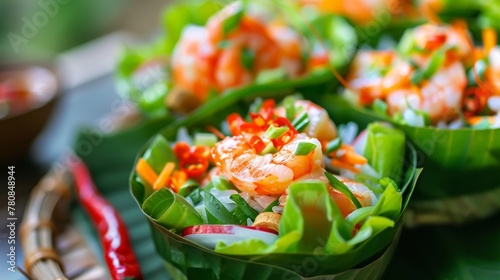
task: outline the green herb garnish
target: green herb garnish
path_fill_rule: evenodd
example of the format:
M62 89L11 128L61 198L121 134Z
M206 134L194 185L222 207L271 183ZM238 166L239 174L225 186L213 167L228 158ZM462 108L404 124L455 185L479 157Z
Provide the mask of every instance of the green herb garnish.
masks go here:
M317 145L313 143L307 142L300 142L297 147L294 153L296 155L303 155L303 156L307 155L317 148Z

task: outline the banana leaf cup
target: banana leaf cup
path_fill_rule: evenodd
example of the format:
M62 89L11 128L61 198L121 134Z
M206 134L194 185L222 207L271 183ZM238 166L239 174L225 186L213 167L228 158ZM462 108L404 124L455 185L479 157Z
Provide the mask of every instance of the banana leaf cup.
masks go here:
M500 129L498 125L498 89L496 85L494 62L500 56L494 29L485 30L483 47L473 47L466 25L427 24L406 31L399 43L397 50L359 52L348 75L347 89L340 95L318 97L313 101L325 104L330 113L343 121L354 121L362 126L376 120L387 121L401 129L418 150L419 164L424 170L411 202L407 222L411 226L422 224L459 224L469 221L490 216L500 210L500 177L497 173L500 168ZM428 38L439 35L442 41L433 45L431 40L422 39L423 34ZM455 35L459 41L450 40ZM397 76L395 84L391 82Z
M370 217L362 225L358 234L353 237L349 227L338 211L324 188L310 182L292 184L280 223L280 238L271 246L254 239L241 241L231 244L218 243L213 251L180 235L182 228L203 223L197 212L183 196L180 189L178 193L164 187L154 190L135 169L129 179L132 195L150 223L157 252L164 258L167 268L175 279L272 279L279 278L308 279L373 279L380 278L390 259L398 240L403 223L403 215L420 172L416 167L416 152L412 145L405 142L403 133L397 134L394 129L376 124L372 126L367 138L370 162L391 174L395 180L386 179L378 183L384 186L378 203L372 208L358 208ZM175 159L169 143L179 138L178 132L182 127L192 131L203 131L207 125L217 126L226 119L228 104L232 104L232 96L226 95L220 98L217 106L204 106L192 115L178 120L164 128L148 142L138 154L136 164L144 159L156 173ZM245 216L240 220L241 213L235 214L238 210L228 210L221 204L214 208L205 205L209 221L210 215L246 223ZM401 157L395 157L397 165L385 157L392 151L398 150L386 143L391 140L394 134L403 136L393 143L400 147ZM246 114L248 110L232 106L231 111ZM325 218L321 223L315 223L318 217ZM210 188L213 180L205 188ZM202 190L203 194L206 198L207 193Z
M173 63L176 49L184 37L190 37L188 28L209 28L210 19L226 15L231 5L224 7L220 1L180 1L167 7L163 14L163 31L159 39L147 46L124 49L118 63L115 78L118 90L124 97L133 101L146 117L156 117L168 115L183 115L214 99L218 99L224 95L234 95L241 96L244 92L263 93L270 91L278 91L287 94L318 86L333 88L339 86L326 65L327 63L341 73L345 71L357 48L357 39L354 27L341 17L330 15L319 16L307 24L297 11L285 4L286 13L282 12L283 7L279 6L280 1L243 1L233 7L243 7L224 19L221 25L223 36L229 36L238 29L248 10L264 18L269 17L291 29L282 32L294 31L300 38L302 48L300 56L301 73L291 75L285 66L261 66L260 57L262 52L253 51L248 47L243 47L239 63L251 76L251 81L232 86L220 85L217 77L206 78L219 72L218 68L206 73L195 73L196 79L214 79L218 81L204 81L203 85L180 85L174 82L175 75ZM233 46L230 40L223 37L214 48L216 53L221 53ZM319 41L328 46L330 51L319 56L312 54ZM210 65L222 65L222 54L212 55L208 58L195 58L199 60L208 59ZM320 29L321 40L310 31L310 24ZM198 65L192 69L201 69L207 65ZM177 60L189 61L188 57ZM196 34L192 37L199 37L203 35Z
M326 108L339 124L352 121L363 127L376 120L389 122L404 131L408 139L417 147L418 164L423 170L416 187L407 212L406 222L408 226L413 226L425 224L459 224L480 218L491 216L500 210L500 177L497 173L500 169L500 128L479 130L471 128L451 129L445 129L434 127L418 127L402 124L372 110L354 105L341 96L332 94L313 100L322 104L328 104Z

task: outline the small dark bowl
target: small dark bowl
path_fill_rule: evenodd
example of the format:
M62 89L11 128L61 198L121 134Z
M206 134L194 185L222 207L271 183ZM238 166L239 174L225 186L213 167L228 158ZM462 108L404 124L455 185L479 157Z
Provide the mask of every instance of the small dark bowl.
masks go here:
M42 66L27 65L25 66L0 66L0 86L8 87L8 89L4 89L3 95L8 95L7 90L13 90L24 91L26 96L25 105L12 106L5 102L0 102L0 132L2 132L0 139L0 146L2 151L0 154L0 163L5 164L11 164L18 160L28 156L30 148L33 142L43 129L48 121L54 109L58 99L59 85L57 76L55 72L49 68Z

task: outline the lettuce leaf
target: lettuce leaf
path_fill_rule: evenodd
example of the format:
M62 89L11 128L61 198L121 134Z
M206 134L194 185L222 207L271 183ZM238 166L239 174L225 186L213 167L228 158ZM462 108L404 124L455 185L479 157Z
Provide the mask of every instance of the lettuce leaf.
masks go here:
M275 244L268 246L261 241L253 239L236 242L228 246L223 243L218 244L215 249L216 252L229 254L248 255L266 254L283 252L309 254L313 252L330 255L341 255L358 250L363 251L363 246L372 247L377 245L371 244L376 237L387 229L394 228L401 215L403 200L402 195L393 183L387 184L383 193L374 207L364 207L357 210L368 209L359 229L354 236L355 226L361 222L357 219L344 219L337 206L331 198L324 182L311 181L294 183L290 186L286 203L279 227L280 238Z
M364 147L363 155L367 158L370 165L383 177L395 178L399 181L401 175L403 164L405 148L405 136L403 132L399 130L377 122L369 125L367 129L367 134L366 143Z

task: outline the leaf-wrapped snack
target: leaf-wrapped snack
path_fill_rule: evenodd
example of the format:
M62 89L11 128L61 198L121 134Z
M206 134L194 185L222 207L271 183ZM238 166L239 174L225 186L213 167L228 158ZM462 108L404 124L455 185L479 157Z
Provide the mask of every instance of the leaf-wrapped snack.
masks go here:
M402 166L400 180L369 176L365 182L369 187L342 176L334 175L351 196L341 192L339 187L331 187L326 179L333 171L325 171L328 176L324 177L320 165L304 179L293 182L286 188L286 193L277 190L278 186L263 191L249 188L250 181L243 185L235 179L238 174L213 175L219 172L226 172L226 158L231 155L219 156L225 143L241 143L248 146L242 154L254 156L259 160L282 153L296 141L307 143L290 154L289 162L304 159L326 150L320 147L320 142L296 130L292 123L300 126L301 121L294 122L293 118L304 119L301 113L305 112L310 123L323 119L314 114L323 114L319 107L307 101L296 101L287 110L274 107L274 100L264 100L247 115L229 114L220 131L230 135L216 143L212 151L212 159L218 167L216 173L210 172L211 180L196 177L203 195L203 202L184 204L191 209L194 224L198 222L198 213L208 229L213 224L250 225L255 216L254 212L269 211L282 214L279 224L279 237L273 244L267 244L258 238L248 238L237 241L219 240L214 250L204 247L177 234L178 227L166 227L151 218L145 206L157 192L173 195L181 195L165 189L148 191L149 186L143 183L145 175L133 171L130 178L132 194L150 220L157 250L165 259L171 272L180 273L193 280L201 277L269 279L286 276L303 278L321 275L330 279L338 277L352 277L361 271L360 278L380 276L380 271L386 266L402 223L402 216L411 195L419 172L416 168L416 157L412 146L394 149L393 153L405 153L404 162L383 162L381 170L394 170L394 165ZM209 122L195 113L196 119L186 118L164 129L144 147L138 156L138 160L151 153L158 144L168 140L172 146L172 151L179 159L180 170L191 163L194 155L201 151L201 147L191 146L188 151L185 145L175 141L180 126L192 131L202 131ZM339 161L353 159L355 168L347 167L345 176L359 168L358 159L352 155L353 151L344 143L328 155ZM365 133L370 137L381 132L375 128ZM366 205L371 198L363 193L372 193L375 199L371 206ZM373 139L372 148L381 145L380 139ZM270 177L258 182L264 189ZM249 161L246 168L260 168L261 164L255 166ZM220 120L213 118L212 126L217 128ZM372 154L369 162L376 162L378 155ZM235 203L234 195L241 196L244 200ZM170 182L165 186L174 190L175 182ZM162 164L166 165L172 160L165 156ZM220 112L225 108L217 107L211 113ZM314 270L304 260L314 262ZM331 161L335 170L337 161ZM309 134L315 131L303 129ZM400 181L398 188L394 181ZM284 166L276 166L283 171ZM236 169L230 172L241 172ZM206 238L216 238L212 235Z

